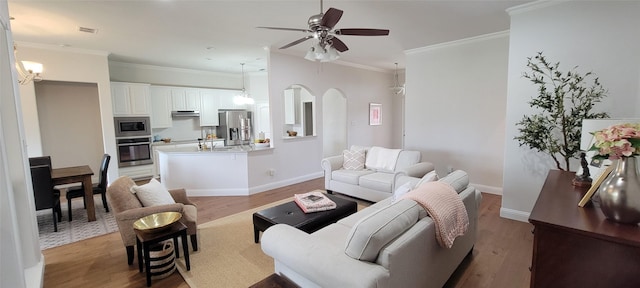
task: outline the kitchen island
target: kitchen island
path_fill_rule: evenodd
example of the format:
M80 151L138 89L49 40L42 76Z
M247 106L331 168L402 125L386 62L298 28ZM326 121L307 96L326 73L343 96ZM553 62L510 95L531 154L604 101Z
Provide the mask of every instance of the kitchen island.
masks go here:
M269 183L273 182L275 171L273 167L274 149L269 147L259 148L252 146L230 146L211 150L199 151L193 148L177 149L169 151L157 151L161 182L168 189L184 188L189 196L246 196L274 188Z

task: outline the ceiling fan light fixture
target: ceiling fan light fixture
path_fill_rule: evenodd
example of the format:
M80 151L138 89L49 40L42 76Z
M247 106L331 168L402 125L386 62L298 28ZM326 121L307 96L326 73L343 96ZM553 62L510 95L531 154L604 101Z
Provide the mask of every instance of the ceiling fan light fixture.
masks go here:
M315 55L314 47L310 47L310 48L306 54L304 58L310 61L314 61L316 60Z
M333 46L329 46L328 53L329 60L332 61L336 60L340 57L338 51Z

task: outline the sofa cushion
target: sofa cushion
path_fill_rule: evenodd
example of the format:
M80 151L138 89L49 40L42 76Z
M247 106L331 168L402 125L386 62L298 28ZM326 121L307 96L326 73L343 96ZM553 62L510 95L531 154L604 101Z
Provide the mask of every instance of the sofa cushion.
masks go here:
M397 187L393 193L392 197L394 201L400 199L400 197L401 197L413 189L414 185L413 186L411 182L408 182L404 184Z
M438 176L436 172L435 171L431 171L423 176L415 185L414 187L416 188L423 184L427 182L430 182L438 180ZM408 183L410 183L409 181Z
M391 197L389 197L373 204L357 212L339 220L337 223L347 226L350 228L356 226L354 225L363 218L368 216L385 207L392 203Z
M410 151L404 150L399 153L397 161L393 171L398 171L418 163L421 161L421 152L419 151Z
M360 187L372 189L374 190L392 193L392 185L394 177L394 173L378 172L374 172L376 173L371 173L360 177L358 183Z
M365 166L368 169L377 170L375 171L393 172L395 168L399 153L403 150L399 149L391 149L380 147L375 146L370 148L366 155Z
M341 182L354 185L358 185L359 183L359 179L361 176L374 173L374 171L368 170L354 170L338 169L340 170L336 170L331 173L331 178L332 180Z
M165 187L153 177L148 183L143 185L137 186L132 186L130 191L136 195L142 204L146 207L152 206L156 206L168 204L174 204L175 202L171 195Z
M469 181L468 174L465 172L461 170L456 170L442 178L438 181L444 182L449 184L455 189L457 193L460 193L465 190L468 185L469 185Z
M379 252L382 248L417 222L419 217L419 210L423 209L414 201L407 199L395 202L363 218L352 227L347 238L345 252L350 257L360 260L372 262L376 260Z
M347 170L363 170L365 166L365 151L363 150L354 150L356 151L348 150L344 150L343 153L343 167Z

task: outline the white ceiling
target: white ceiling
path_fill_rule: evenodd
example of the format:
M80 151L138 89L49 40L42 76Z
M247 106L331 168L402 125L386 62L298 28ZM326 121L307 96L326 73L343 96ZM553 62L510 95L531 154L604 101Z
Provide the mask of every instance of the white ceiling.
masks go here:
M306 35L302 32L256 29L257 25L306 29L309 16L320 13L320 0L279 1L271 0L237 1L230 0L200 1L174 0L150 0L128 1L111 0L93 1L74 1L50 0L42 1L8 0L13 37L16 42L43 44L109 52L109 61L113 61L222 72L240 72L240 63L247 63L244 71L251 72L266 68L267 49L303 57L313 40L282 50L277 48ZM335 28L367 28L390 29L390 36L340 36L350 49L341 55L340 61L393 71L395 61L404 68L404 55L403 51L509 29L509 17L504 9L532 1L434 1L362 0L356 1L335 0L323 2L325 12L330 6L342 10L344 14ZM78 32L78 26L99 29L96 34Z

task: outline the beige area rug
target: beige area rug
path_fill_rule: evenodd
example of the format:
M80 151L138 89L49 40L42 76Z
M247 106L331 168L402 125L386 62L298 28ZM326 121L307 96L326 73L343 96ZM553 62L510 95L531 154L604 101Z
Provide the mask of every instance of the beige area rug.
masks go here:
M190 253L191 271L186 271L183 255L177 262L178 270L187 283L191 288L220 287L248 287L273 273L274 269L273 259L262 252L260 245L254 242L252 214L258 211L284 203L292 200L292 198L275 202L209 222L198 226L199 251Z
M199 225L198 238L200 251L190 253L191 271L186 271L184 257L179 258L176 266L188 285L192 288L225 287L247 287L265 278L274 272L274 266L273 259L262 252L260 245L254 242L252 213L293 200L293 197L284 200L278 201ZM369 205L369 203L358 201L358 211Z

